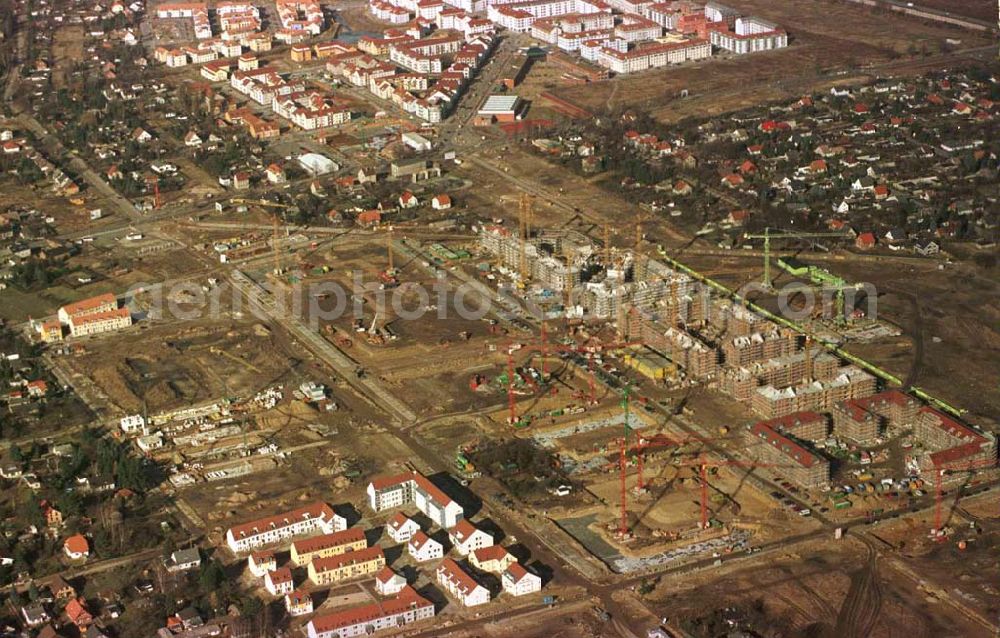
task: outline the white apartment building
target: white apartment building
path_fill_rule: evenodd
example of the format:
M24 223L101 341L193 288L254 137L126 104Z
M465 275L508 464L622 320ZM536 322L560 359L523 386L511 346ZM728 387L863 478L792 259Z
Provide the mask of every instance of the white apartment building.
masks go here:
M230 528L226 534L227 546L236 554L301 535L318 533L327 534L347 529L347 523L345 519L334 512L330 506L322 502L317 502L295 510L245 523Z
M398 543L407 543L420 529L420 525L402 513L397 513L386 523L386 532L392 540Z
M369 505L373 511L379 512L412 503L424 514L440 527L447 529L455 526L464 516L464 509L421 474L412 472L401 475L375 478L367 487Z
M492 546L494 542L492 535L474 526L468 520L462 519L456 525L449 530L449 539L455 548L461 555L465 556L478 549Z
M490 593L486 588L479 584L452 559L446 557L437 569L436 573L438 583L445 587L449 593L465 606L469 607L488 603L491 599Z
M401 627L405 625L434 617L435 613L434 604L421 597L415 590L407 585L396 598L318 615L306 625L307 638L354 638L360 636L367 636L382 630Z
M443 545L430 537L422 531L417 531L410 540L407 545L407 551L414 560L418 562L425 562L441 558L444 556Z
M501 576L501 580L503 591L515 596L520 596L540 591L541 587L541 578L534 574L528 571L518 563L515 562L508 567Z
M79 315L70 318L69 325L71 336L79 337L109 332L122 329L132 325L131 315L127 307L114 310L90 314Z

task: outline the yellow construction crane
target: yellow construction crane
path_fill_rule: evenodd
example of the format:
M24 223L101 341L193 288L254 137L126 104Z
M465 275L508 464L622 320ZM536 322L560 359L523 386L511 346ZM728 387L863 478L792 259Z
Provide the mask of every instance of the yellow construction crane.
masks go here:
M847 236L843 233L802 233L790 231L778 230L776 229L773 233L771 228L765 228L764 234L745 234L743 238L750 239L764 239L764 264L763 285L770 289L772 286L770 252L770 243L772 239L824 238L843 238Z
M279 220L276 213L272 217L272 233L273 269L274 274L277 275L281 273L280 262L280 257L278 245L279 231ZM283 204L266 200L252 200L236 198L230 200L231 204L242 205L255 205L267 208L274 208L286 211L290 210L294 211L298 210L297 206ZM287 224L287 219L285 224L286 236L290 233Z

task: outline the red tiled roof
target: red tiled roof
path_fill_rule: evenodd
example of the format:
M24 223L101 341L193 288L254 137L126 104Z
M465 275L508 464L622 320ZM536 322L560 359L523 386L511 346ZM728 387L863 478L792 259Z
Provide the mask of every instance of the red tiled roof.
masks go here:
M785 429L790 429L805 423L810 423L823 420L824 417L813 411L802 411L760 422L764 425L774 430Z
M110 304L117 306L117 299L111 292L100 295L63 306L62 310L71 317L81 313L92 312L97 308Z
M354 551L350 551L343 554L333 556L316 558L311 562L317 572L324 572L334 570L350 564L359 564L368 562L384 556L382 548L378 546Z
M409 544L413 549L419 551L428 541L432 540L426 533L419 529L411 538Z
M342 531L321 535L300 540L292 543L297 553L302 554L309 553L325 549L352 544L365 540L365 535L363 530L359 528L351 528Z
M449 534L454 537L460 542L463 542L474 534L478 529L478 528L465 519L461 519L449 530Z
M800 465L807 468L812 467L818 460L816 456L790 439L770 427L764 422L758 422L752 428L753 434L766 440L768 444L782 452Z
M492 546L478 549L473 552L477 561L480 562L486 562L494 560L501 560L510 554L504 547L498 545L494 545Z
M470 593L480 586L476 581L451 558L445 558L437 568L437 572L444 572L445 576L452 582L456 584L461 591L466 594Z
M422 597L410 586L406 586L396 598L326 614L316 616L310 623L315 633L327 633L342 628L376 620L384 617L401 613L409 609L433 607L432 603Z
M508 566L506 573L510 575L515 583L520 582L529 572L519 563L515 562Z
M280 514L252 521L230 528L233 537L239 539L258 534L268 530L286 527L294 523L307 519L322 518L329 521L334 515L333 509L324 502L316 502L306 506Z
M275 570L268 572L267 576L273 584L277 585L292 581L293 577L290 568L286 567L282 567Z
M124 318L130 316L130 312L127 307L118 309L75 316L71 316L71 321L74 326L79 326L115 319Z
M376 580L384 584L389 582L398 575L393 571L390 567L386 566L381 569L375 576Z
M77 534L67 538L64 542L64 546L69 552L81 554L88 553L89 551L89 544L85 537L79 534Z

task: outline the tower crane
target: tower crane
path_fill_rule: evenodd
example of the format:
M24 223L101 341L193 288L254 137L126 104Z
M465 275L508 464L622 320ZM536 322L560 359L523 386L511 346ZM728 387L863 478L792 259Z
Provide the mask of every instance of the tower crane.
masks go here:
M772 289L770 250L770 240L787 239L840 238L846 238L845 233L802 233L777 229L773 231L769 228L765 228L764 234L744 234L744 238L749 239L764 239L764 265L763 284L767 289Z
M288 205L266 200L251 200L238 198L230 199L231 204L242 205L254 205L266 208L280 209L284 211L289 211L298 212L298 207L294 205ZM274 262L274 275L279 274L281 270L278 244L279 228L279 222L277 213L272 215L272 224L273 228L272 237L272 246ZM291 234L285 217L285 213L282 213L282 217L285 223L286 238Z
M956 472L968 472L995 467L997 463L995 458L968 461L964 463L940 463L935 461L933 465L935 484L935 501L934 524L931 534L937 541L945 538L941 527L944 523L942 515L943 487L942 489L943 476L947 473Z

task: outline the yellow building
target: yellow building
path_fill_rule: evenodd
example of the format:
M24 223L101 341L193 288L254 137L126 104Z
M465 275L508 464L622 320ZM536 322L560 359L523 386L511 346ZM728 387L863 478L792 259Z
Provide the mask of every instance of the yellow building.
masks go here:
M644 346L643 349L633 354L626 355L624 360L627 365L646 377L655 380L662 380L676 376L676 365L666 357Z
M368 546L363 530L359 528L352 528L346 530L299 540L294 542L291 547L291 559L293 564L297 566L306 565L316 558L335 556L350 551L362 550Z
M470 562L475 568L486 572L503 573L513 563L517 562L514 556L509 553L506 549L498 545L486 547L475 550L470 555Z
M38 330L41 341L48 343L62 341L63 337L62 324L57 320L50 321L46 321L38 324Z
M340 555L325 557L318 557L308 564L308 576L310 581L317 585L327 585L350 579L373 574L381 570L386 565L385 556L380 546L355 551L351 551Z

